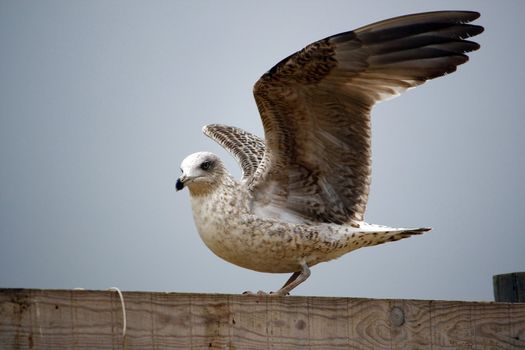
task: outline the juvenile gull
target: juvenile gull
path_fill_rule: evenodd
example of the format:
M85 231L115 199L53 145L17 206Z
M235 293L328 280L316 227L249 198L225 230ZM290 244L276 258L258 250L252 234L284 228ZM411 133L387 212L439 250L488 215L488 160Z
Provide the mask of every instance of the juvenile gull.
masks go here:
M479 13L463 11L440 11L403 16L375 23L356 30L335 35L313 43L284 59L262 76L254 86L254 94L264 127L265 140L238 128L217 124L204 126L203 132L230 152L240 164L243 173L240 182L234 179L217 156L208 152L195 153L184 159L181 165L182 174L175 185L178 191L188 186L195 223L202 240L218 256L234 264L256 271L278 273L293 273L289 280L273 295L285 295L309 277L311 266L336 258L356 249L401 239L425 232L430 228L396 228L365 223L364 216L371 179L371 139L370 110L375 103L395 96L430 79L450 73L469 59L465 53L479 49L479 44L465 39L483 32L482 26L467 24L479 17Z

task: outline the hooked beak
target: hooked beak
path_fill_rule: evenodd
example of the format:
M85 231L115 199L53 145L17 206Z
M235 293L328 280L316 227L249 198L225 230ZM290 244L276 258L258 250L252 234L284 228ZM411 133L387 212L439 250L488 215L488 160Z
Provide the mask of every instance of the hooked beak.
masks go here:
M184 175L181 176L181 177L177 179L176 184L176 190L178 191L182 190L185 186L185 181L186 183L187 177Z

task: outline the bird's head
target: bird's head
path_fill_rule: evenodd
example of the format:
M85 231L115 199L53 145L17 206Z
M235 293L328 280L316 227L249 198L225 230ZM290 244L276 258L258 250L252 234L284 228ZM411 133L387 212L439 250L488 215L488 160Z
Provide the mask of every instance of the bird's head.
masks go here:
M188 156L182 161L181 166L182 175L178 179L176 183L176 191L182 190L184 187L188 187L192 195L201 195L209 192L214 189L217 184L220 183L221 179L227 172L220 158L214 154L209 152L197 152Z

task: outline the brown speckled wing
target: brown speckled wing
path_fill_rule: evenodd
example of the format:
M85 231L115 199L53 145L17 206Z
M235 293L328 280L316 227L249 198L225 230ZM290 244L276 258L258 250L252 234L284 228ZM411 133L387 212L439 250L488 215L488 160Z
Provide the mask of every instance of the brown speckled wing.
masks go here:
M217 124L211 124L203 127L203 133L218 143L233 155L234 157L240 165L243 173L242 178L245 179L253 175L263 157L265 149L264 141L259 137L241 129L235 127Z
M467 24L480 16L474 12L444 11L404 16L383 21L323 39L308 46L283 60L261 77L254 87L254 94L265 130L266 153L258 169L247 184L254 195L254 207L260 216L279 217L283 212L304 221L315 222L347 223L353 220L363 220L371 179L371 137L370 112L374 103L393 97L407 89L423 83L427 80L455 71L457 66L466 62L468 58L465 53L479 49L479 44L464 39L482 33L483 27Z

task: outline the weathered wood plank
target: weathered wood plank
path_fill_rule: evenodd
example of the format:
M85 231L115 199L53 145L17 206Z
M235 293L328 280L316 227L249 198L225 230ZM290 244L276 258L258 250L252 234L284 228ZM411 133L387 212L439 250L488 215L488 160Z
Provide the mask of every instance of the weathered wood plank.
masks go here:
M525 301L525 272L516 272L510 273L497 275L493 275L493 279L494 297L496 302L508 302L515 303L513 302L524 303Z
M312 297L308 298L309 312L308 316L309 324L310 348L322 350L339 349L349 345L348 304L347 299L341 298L318 298Z
M230 334L230 313L229 300L228 296L212 295L196 295L190 297L191 309L191 347L194 349L219 349L230 348L231 341Z
M0 349L204 349L460 349L525 349L525 304L434 301L414 300L381 300L346 298L302 297L278 297L168 293L123 292L127 317L126 338L122 336L123 314L118 293L106 291L22 290L0 289Z
M391 339L392 349L421 349L430 348L431 342L431 336L430 301L404 300L393 300L391 303L390 313L391 329Z
M154 339L153 345L155 349L190 349L192 345L191 342L191 315L190 311L191 307L190 300L190 296L181 294L175 299L172 294L166 293L144 293L144 297L150 296L151 308L151 312L153 315L151 328Z
M510 329L510 336L511 340L512 348L517 349L525 349L525 303L518 304L514 304L509 307Z
M349 329L349 344L351 349L391 349L391 324L389 319L390 311L390 301L367 299L348 299Z
M11 349L27 349L32 348L34 344L32 328L32 323L31 312L32 314L31 291L19 290L6 290L0 294L0 348Z
M309 336L308 303L307 298L289 297L280 298L276 297L267 297L268 313L269 340L270 349L304 349L309 347Z
M449 350L456 349L473 349L474 340L471 313L472 303L452 302L443 301L441 302L431 302L431 313L432 345L433 349Z
M241 298L230 297L230 305L232 316L232 342L239 349L270 349L268 326L268 321L267 302L266 298L255 296L246 296Z
M509 304L485 303L485 305L480 304L481 307L473 308L472 311L472 321L474 329L474 337L475 343L473 349L497 350L512 349L512 343L510 333Z

